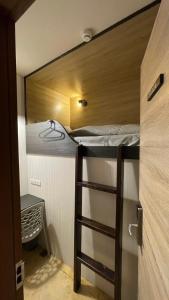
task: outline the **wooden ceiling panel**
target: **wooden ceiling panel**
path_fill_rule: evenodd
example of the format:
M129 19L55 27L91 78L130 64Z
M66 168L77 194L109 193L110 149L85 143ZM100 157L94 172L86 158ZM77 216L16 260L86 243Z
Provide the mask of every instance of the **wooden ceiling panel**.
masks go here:
M113 29L98 37L89 43L60 58L28 77L27 78L28 87L30 81L34 82L40 86L45 87L70 98L70 124L71 128L76 128L88 125L101 125L117 123L139 123L140 107L140 68L157 13L159 6L158 4ZM36 109L36 99L34 96L30 102L28 90L27 91L27 112L29 112L29 104L32 103L33 107L32 109ZM87 99L89 105L81 110L78 105L79 98ZM27 116L27 120L33 120L32 115ZM50 102L50 94L45 101ZM48 120L52 117L48 114ZM40 119L43 119L43 113ZM42 106L43 111L45 106Z
M110 85L115 84L125 79L131 78L135 77L139 70L148 41L158 9L158 5L150 9L115 28L82 47L56 61L30 76L30 78L38 83L65 95L71 97L78 95L83 97L84 94L89 94L96 90L98 94L104 87L104 90L108 90Z

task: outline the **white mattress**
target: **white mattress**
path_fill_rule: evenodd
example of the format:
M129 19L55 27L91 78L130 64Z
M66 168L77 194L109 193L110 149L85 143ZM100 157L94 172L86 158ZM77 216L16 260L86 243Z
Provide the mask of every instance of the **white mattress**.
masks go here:
M75 137L88 136L96 136L115 135L122 135L135 134L139 134L139 132L140 126L137 124L126 124L122 125L118 124L111 124L113 125L89 126L82 127L71 131L70 130L68 131L71 135Z
M122 145L131 146L135 146L139 145L139 134L125 134L121 135L117 134L119 135L113 135L95 136L88 136L74 137L75 140L79 143L85 146L117 146Z

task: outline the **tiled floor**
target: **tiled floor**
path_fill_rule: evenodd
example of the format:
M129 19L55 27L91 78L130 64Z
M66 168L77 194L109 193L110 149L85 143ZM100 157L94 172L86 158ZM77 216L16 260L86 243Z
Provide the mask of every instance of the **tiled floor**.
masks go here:
M111 300L109 297L86 281L83 279L81 290L79 294L74 293L72 289L73 283L72 278L72 274L71 269L63 264L58 260L54 257L49 258L40 256L38 248L36 251L24 251L25 268L26 272L26 277L24 287L24 300L90 300L94 299L103 300Z

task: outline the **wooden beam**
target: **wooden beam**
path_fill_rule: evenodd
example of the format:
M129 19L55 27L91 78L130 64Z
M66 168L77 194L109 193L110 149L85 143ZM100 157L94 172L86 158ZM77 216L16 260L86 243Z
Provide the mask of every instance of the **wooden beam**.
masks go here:
M0 11L3 12L3 15L9 16L16 22L25 12L35 1L36 0L0 0Z

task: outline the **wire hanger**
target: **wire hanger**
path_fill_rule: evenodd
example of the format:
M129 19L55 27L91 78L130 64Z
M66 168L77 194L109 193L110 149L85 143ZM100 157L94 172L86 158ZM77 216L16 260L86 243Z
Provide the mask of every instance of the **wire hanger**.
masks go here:
M56 129L56 124L54 120L49 120L50 125L51 126L39 133L39 137L45 141L46 142L51 142L65 139L65 133L60 131ZM55 136L51 134L56 133L58 134Z

